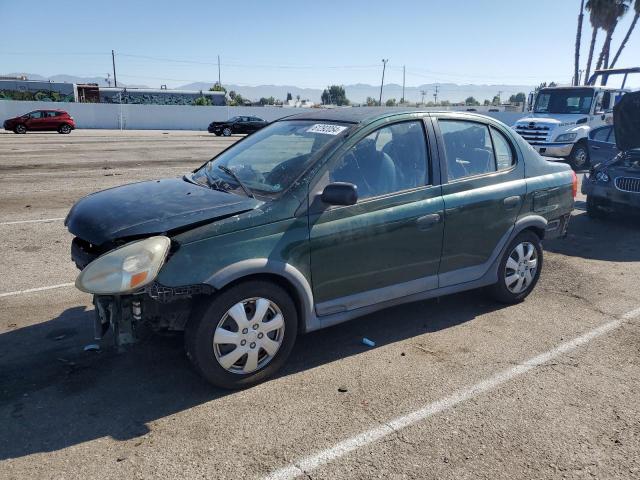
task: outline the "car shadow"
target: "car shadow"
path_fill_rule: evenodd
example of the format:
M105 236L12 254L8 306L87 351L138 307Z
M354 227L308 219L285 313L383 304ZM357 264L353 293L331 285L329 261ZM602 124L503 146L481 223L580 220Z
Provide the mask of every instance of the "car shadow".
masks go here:
M640 219L631 215L611 214L602 219L593 219L586 214L586 201L576 201L575 208L578 213L572 216L566 237L544 241L545 250L568 256L597 260L623 262L635 262L640 261Z
M73 306L49 321L6 332L0 338L0 460L38 453L55 451L106 436L119 440L131 439L149 433L148 423L167 416L236 393L212 387L194 372L184 354L181 335L151 335L119 354L114 347L106 347L100 351L84 351L82 346L92 342L93 310ZM427 333L454 327L503 306L490 301L482 292L468 292L453 296L394 307L339 325L299 337L292 355L279 376L293 375L318 366L358 354L370 348L361 343L363 336L374 340L379 347Z

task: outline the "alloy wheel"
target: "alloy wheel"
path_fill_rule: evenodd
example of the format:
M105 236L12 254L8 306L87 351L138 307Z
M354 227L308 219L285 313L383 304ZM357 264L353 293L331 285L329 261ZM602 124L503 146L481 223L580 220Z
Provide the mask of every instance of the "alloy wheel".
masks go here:
M228 127L223 130L223 135L226 136L231 136L232 133L230 127L229 129Z
M19 134L23 134L26 133L26 128L25 126L20 124L15 127L15 132Z
M263 298L257 297L243 300L235 304L223 315L214 332L213 341L213 347L215 358L222 367L229 372L239 374L249 374L266 366L275 356L283 343L285 326L284 318L280 309L273 301Z
M532 283L537 273L538 263L538 256L535 246L529 242L523 242L516 245L508 257L505 267L505 282L508 290L514 294L519 294L525 291Z
M61 126L60 128L60 132L64 134L66 134L70 133L71 129L70 126L65 124L66 125Z

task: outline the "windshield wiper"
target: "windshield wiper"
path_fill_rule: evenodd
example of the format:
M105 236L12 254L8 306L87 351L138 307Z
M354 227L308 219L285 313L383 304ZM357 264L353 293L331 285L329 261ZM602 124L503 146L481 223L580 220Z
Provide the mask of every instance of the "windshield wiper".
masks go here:
M232 177L238 184L242 189L248 197L256 199L254 195L251 191L239 178L234 171L226 166L222 165L217 165L217 167L225 173Z

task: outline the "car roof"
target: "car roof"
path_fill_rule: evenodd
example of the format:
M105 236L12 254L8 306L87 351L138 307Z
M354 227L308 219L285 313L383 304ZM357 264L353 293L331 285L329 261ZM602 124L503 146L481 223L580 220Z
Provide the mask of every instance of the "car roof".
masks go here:
M482 120L492 120L492 117L475 112L457 111L434 111L415 108L414 109L401 107L348 107L350 108L317 109L307 112L296 114L279 119L279 121L288 120L304 120L341 122L357 124L367 124L382 118L406 114L411 115L419 114L425 115L452 114L456 116L465 117L469 119Z

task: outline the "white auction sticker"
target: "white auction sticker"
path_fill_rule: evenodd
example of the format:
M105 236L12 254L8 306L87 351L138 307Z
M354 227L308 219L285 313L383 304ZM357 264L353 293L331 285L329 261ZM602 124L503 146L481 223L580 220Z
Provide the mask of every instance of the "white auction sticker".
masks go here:
M306 131L309 133L317 133L331 135L337 135L343 131L347 129L347 127L338 125L328 124L315 124Z

